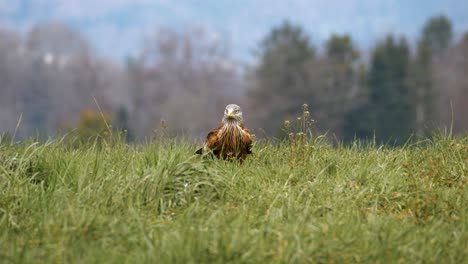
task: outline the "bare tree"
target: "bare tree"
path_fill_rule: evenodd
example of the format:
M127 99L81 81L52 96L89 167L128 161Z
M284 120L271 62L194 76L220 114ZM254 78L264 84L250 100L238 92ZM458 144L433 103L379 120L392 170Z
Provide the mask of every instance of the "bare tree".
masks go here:
M131 81L133 103L132 112L133 126L138 128L136 133L141 136L157 127L160 120L165 118L170 129L174 131L200 135L207 132L206 130L217 123L220 111L230 99L234 99L238 94L231 91L240 90L237 70L229 56L225 47L220 42L211 40L207 37L207 33L201 29L194 29L180 33L171 30L163 29L147 39L138 58L129 62L128 69Z
M458 44L444 52L436 56L433 61L434 85L436 90L437 104L437 125L444 125L448 127L452 125L455 133L464 133L468 132L468 121L465 114L468 113L468 77L466 73L468 72L468 32L463 39Z
M25 64L22 56L24 53L24 48L22 45L21 37L14 32L4 29L0 29L0 131L4 132L7 131L13 132L15 126L19 119L21 113L17 108L16 102L18 98L18 88L21 84L22 76L25 70Z
M1 131L13 130L20 115L23 114L23 120L18 136L35 135L38 131L42 134L53 134L65 124L72 126L77 123L81 111L86 108L95 107L93 96L97 98L100 105L107 112L113 112L119 106L128 104L126 90L128 83L126 73L122 67L110 61L102 60L92 53L86 40L80 33L63 24L57 23L47 23L34 26L23 39L20 35L4 30L0 30L0 109Z

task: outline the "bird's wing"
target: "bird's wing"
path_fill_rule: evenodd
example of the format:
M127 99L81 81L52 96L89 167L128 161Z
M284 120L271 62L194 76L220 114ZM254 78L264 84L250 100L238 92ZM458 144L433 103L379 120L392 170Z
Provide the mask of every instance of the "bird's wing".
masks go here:
M248 129L244 127L242 129L244 133L243 134L243 141L246 147L246 152L247 154L251 154L252 152L252 144L253 142L252 137L250 133L249 129Z
M219 148L220 142L218 135L220 130L222 126L221 124L219 127L209 132L207 136L203 147L199 149L195 152L196 154L200 155L211 150L214 152L217 152Z
M204 150L215 150L220 145L220 141L218 135L221 128L221 126L209 132L206 139L204 148L206 149Z

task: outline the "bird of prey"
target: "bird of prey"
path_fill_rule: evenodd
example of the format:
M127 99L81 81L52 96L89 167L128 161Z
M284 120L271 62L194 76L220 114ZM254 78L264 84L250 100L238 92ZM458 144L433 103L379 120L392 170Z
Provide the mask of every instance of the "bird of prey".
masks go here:
M226 106L221 123L217 128L208 133L208 134L203 147L195 152L200 155L209 152L218 158L226 160L237 159L241 162L245 159L247 155L252 153L252 137L249 130L244 126L241 108L235 104L230 104Z

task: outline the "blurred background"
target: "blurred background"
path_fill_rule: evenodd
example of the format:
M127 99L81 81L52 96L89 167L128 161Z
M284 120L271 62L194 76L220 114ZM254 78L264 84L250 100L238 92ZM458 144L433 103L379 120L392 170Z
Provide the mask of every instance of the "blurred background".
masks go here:
M226 103L236 103L242 107L246 124L259 136L281 137L283 122L287 120L295 121L304 103L308 104L315 131L346 141L356 138L373 138L385 142L392 141L403 142L411 135L426 136L437 130L452 126L455 134L467 134L468 127L468 2L464 0L437 1L433 0L353 0L229 1L207 0L0 0L0 133L14 135L19 139L34 136L47 138L73 129L85 138L101 133L106 129L103 119L112 124L113 129L127 131L127 141L143 139L162 127L171 133L188 135L194 138L202 138L219 123Z

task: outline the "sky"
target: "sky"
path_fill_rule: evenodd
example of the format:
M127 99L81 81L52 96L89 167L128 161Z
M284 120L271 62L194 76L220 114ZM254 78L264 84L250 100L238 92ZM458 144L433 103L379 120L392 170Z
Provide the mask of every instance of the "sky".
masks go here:
M202 27L215 39L223 40L229 47L232 56L247 61L254 60L253 51L259 42L271 29L286 19L302 26L311 38L316 47L321 48L328 37L333 33L349 33L357 45L362 49L370 48L380 39L390 32L406 35L411 41L417 38L422 27L430 16L444 14L452 21L455 33L459 35L468 30L468 1L463 0L308 0L143 0L0 0L0 26L25 32L37 23L55 21L63 22L77 29L87 36L97 53L103 56L124 60L129 54L134 54L141 46L144 38L162 27L184 30L194 27Z

